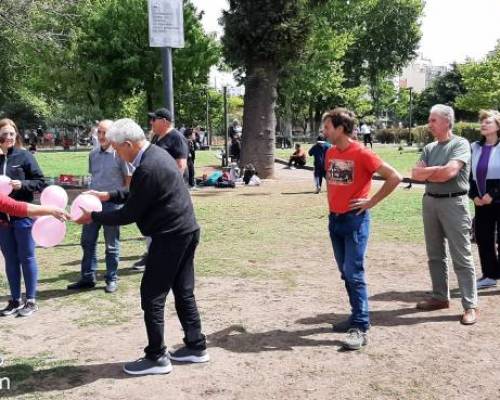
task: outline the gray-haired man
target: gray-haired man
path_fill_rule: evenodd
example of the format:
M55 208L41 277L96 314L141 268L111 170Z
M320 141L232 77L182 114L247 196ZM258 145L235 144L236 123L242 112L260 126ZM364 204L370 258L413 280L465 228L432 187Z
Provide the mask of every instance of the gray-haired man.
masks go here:
M115 122L110 128L106 136L120 157L135 167L129 190L118 190L110 192L91 192L103 201L111 201L124 204L122 208L112 211L85 213L76 223L87 223L95 222L105 225L125 225L135 222L144 236L150 236L152 240L141 285L141 301L149 344L145 349L146 357L124 365L125 372L132 375L161 374L169 373L172 369L170 359L181 362L206 362L210 360L206 348L206 340L201 328L201 322L194 295L194 258L200 235L200 228L197 224L191 199L175 160L169 153L147 142L143 130L131 119L122 119ZM174 295L177 314L185 334L184 340L185 346L167 355L164 339L164 310L166 298L171 289Z
M471 221L468 208L468 198L470 163L470 146L467 140L452 134L454 119L454 113L451 107L443 105L435 105L431 110L428 122L429 128L436 141L425 146L420 160L412 171L412 179L426 182L425 193L423 199L423 217L426 246L433 291L432 297L417 304L418 309L428 311L449 308L448 270L445 243L447 238L450 253L460 289L464 313L461 318L461 323L467 325L475 324L477 317L477 291L475 281L475 269L472 256L470 238Z

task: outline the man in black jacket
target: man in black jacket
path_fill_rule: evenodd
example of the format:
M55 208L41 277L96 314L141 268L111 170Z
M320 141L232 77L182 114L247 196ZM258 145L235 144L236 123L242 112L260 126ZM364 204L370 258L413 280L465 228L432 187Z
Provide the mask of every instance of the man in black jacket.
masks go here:
M103 201L111 201L125 204L122 208L115 211L86 213L76 222L83 223L95 222L105 225L123 225L135 222L144 236L151 236L152 240L141 285L141 301L149 343L145 349L146 357L124 365L124 371L129 374L137 375L169 373L172 369L169 358L180 362L205 362L210 359L206 349L206 341L201 329L201 322L194 295L194 254L199 241L199 227L196 221L191 199L175 161L168 153L147 141L141 128L131 119L122 119L115 122L108 130L106 137L121 158L130 163L136 168L132 176L129 190L120 190L112 192L90 192ZM171 288L174 294L176 310L185 334L184 340L185 346L167 356L164 341L164 310L166 297Z

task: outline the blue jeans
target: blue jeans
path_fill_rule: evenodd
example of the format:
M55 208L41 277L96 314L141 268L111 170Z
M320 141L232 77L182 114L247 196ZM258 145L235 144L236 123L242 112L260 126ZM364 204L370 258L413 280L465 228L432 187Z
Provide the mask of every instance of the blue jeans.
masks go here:
M315 169L314 172L314 177L316 188L318 188L320 189L322 185L322 181L324 177L325 179L325 171L323 170Z
M117 277L117 271L119 262L120 230L120 226L107 226L92 222L82 227L81 244L83 252L83 256L81 264L81 277L83 281L92 282L96 281L97 261L97 255L96 250L99 233L101 226L103 227L105 243L106 282L116 281ZM116 210L122 206L110 202L106 202L102 204L104 212Z
M31 233L33 224L33 220L29 218L13 219L8 225L2 225L0 228L0 247L5 259L6 276L8 280L12 298L17 300L21 298L21 274L23 275L26 288L26 299L35 299L36 295L38 272L38 267L35 255L35 245Z
M338 214L331 213L329 217L329 230L335 258L341 274L341 278L345 281L345 285L351 306L351 315L350 319L351 325L365 331L369 329L370 323L369 317L368 296L364 264L364 260L369 234L370 220L370 216L368 212L363 212L360 216L354 213Z

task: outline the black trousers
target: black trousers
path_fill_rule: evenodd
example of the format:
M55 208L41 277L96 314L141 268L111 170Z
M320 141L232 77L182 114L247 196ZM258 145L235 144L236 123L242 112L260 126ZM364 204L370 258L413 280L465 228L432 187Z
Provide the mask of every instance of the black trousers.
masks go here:
M165 355L166 349L164 338L164 311L167 294L172 289L174 295L177 314L185 334L184 341L187 346L194 349L202 350L206 348L206 340L201 330L201 322L194 295L194 257L196 248L199 242L200 232L198 230L190 234L181 236L166 235L162 236L152 236L152 241L148 254L145 271L141 283L141 301L148 339L148 346L144 349L147 358L155 360Z
M289 160L289 167L293 166L292 165L296 167L302 167L306 165L306 161L304 158L297 156L291 156Z
M364 134L363 137L364 145L366 148L369 143L372 149L373 148L372 137L372 135L370 134Z
M486 206L475 207L475 223L474 225L476 242L478 247L479 255L483 277L487 277L493 279L500 279L500 261L499 257L500 249L496 238L500 223L500 204L491 204Z
M195 171L194 162L192 158L188 158L187 160L188 178L188 183L191 187L195 186Z

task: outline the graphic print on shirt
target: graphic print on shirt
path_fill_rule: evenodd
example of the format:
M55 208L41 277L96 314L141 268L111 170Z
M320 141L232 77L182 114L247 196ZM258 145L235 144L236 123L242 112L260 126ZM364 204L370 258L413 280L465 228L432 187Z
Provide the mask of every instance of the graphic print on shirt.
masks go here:
M352 184L353 180L354 172L354 161L350 160L332 159L328 168L328 183L335 185L348 185Z

